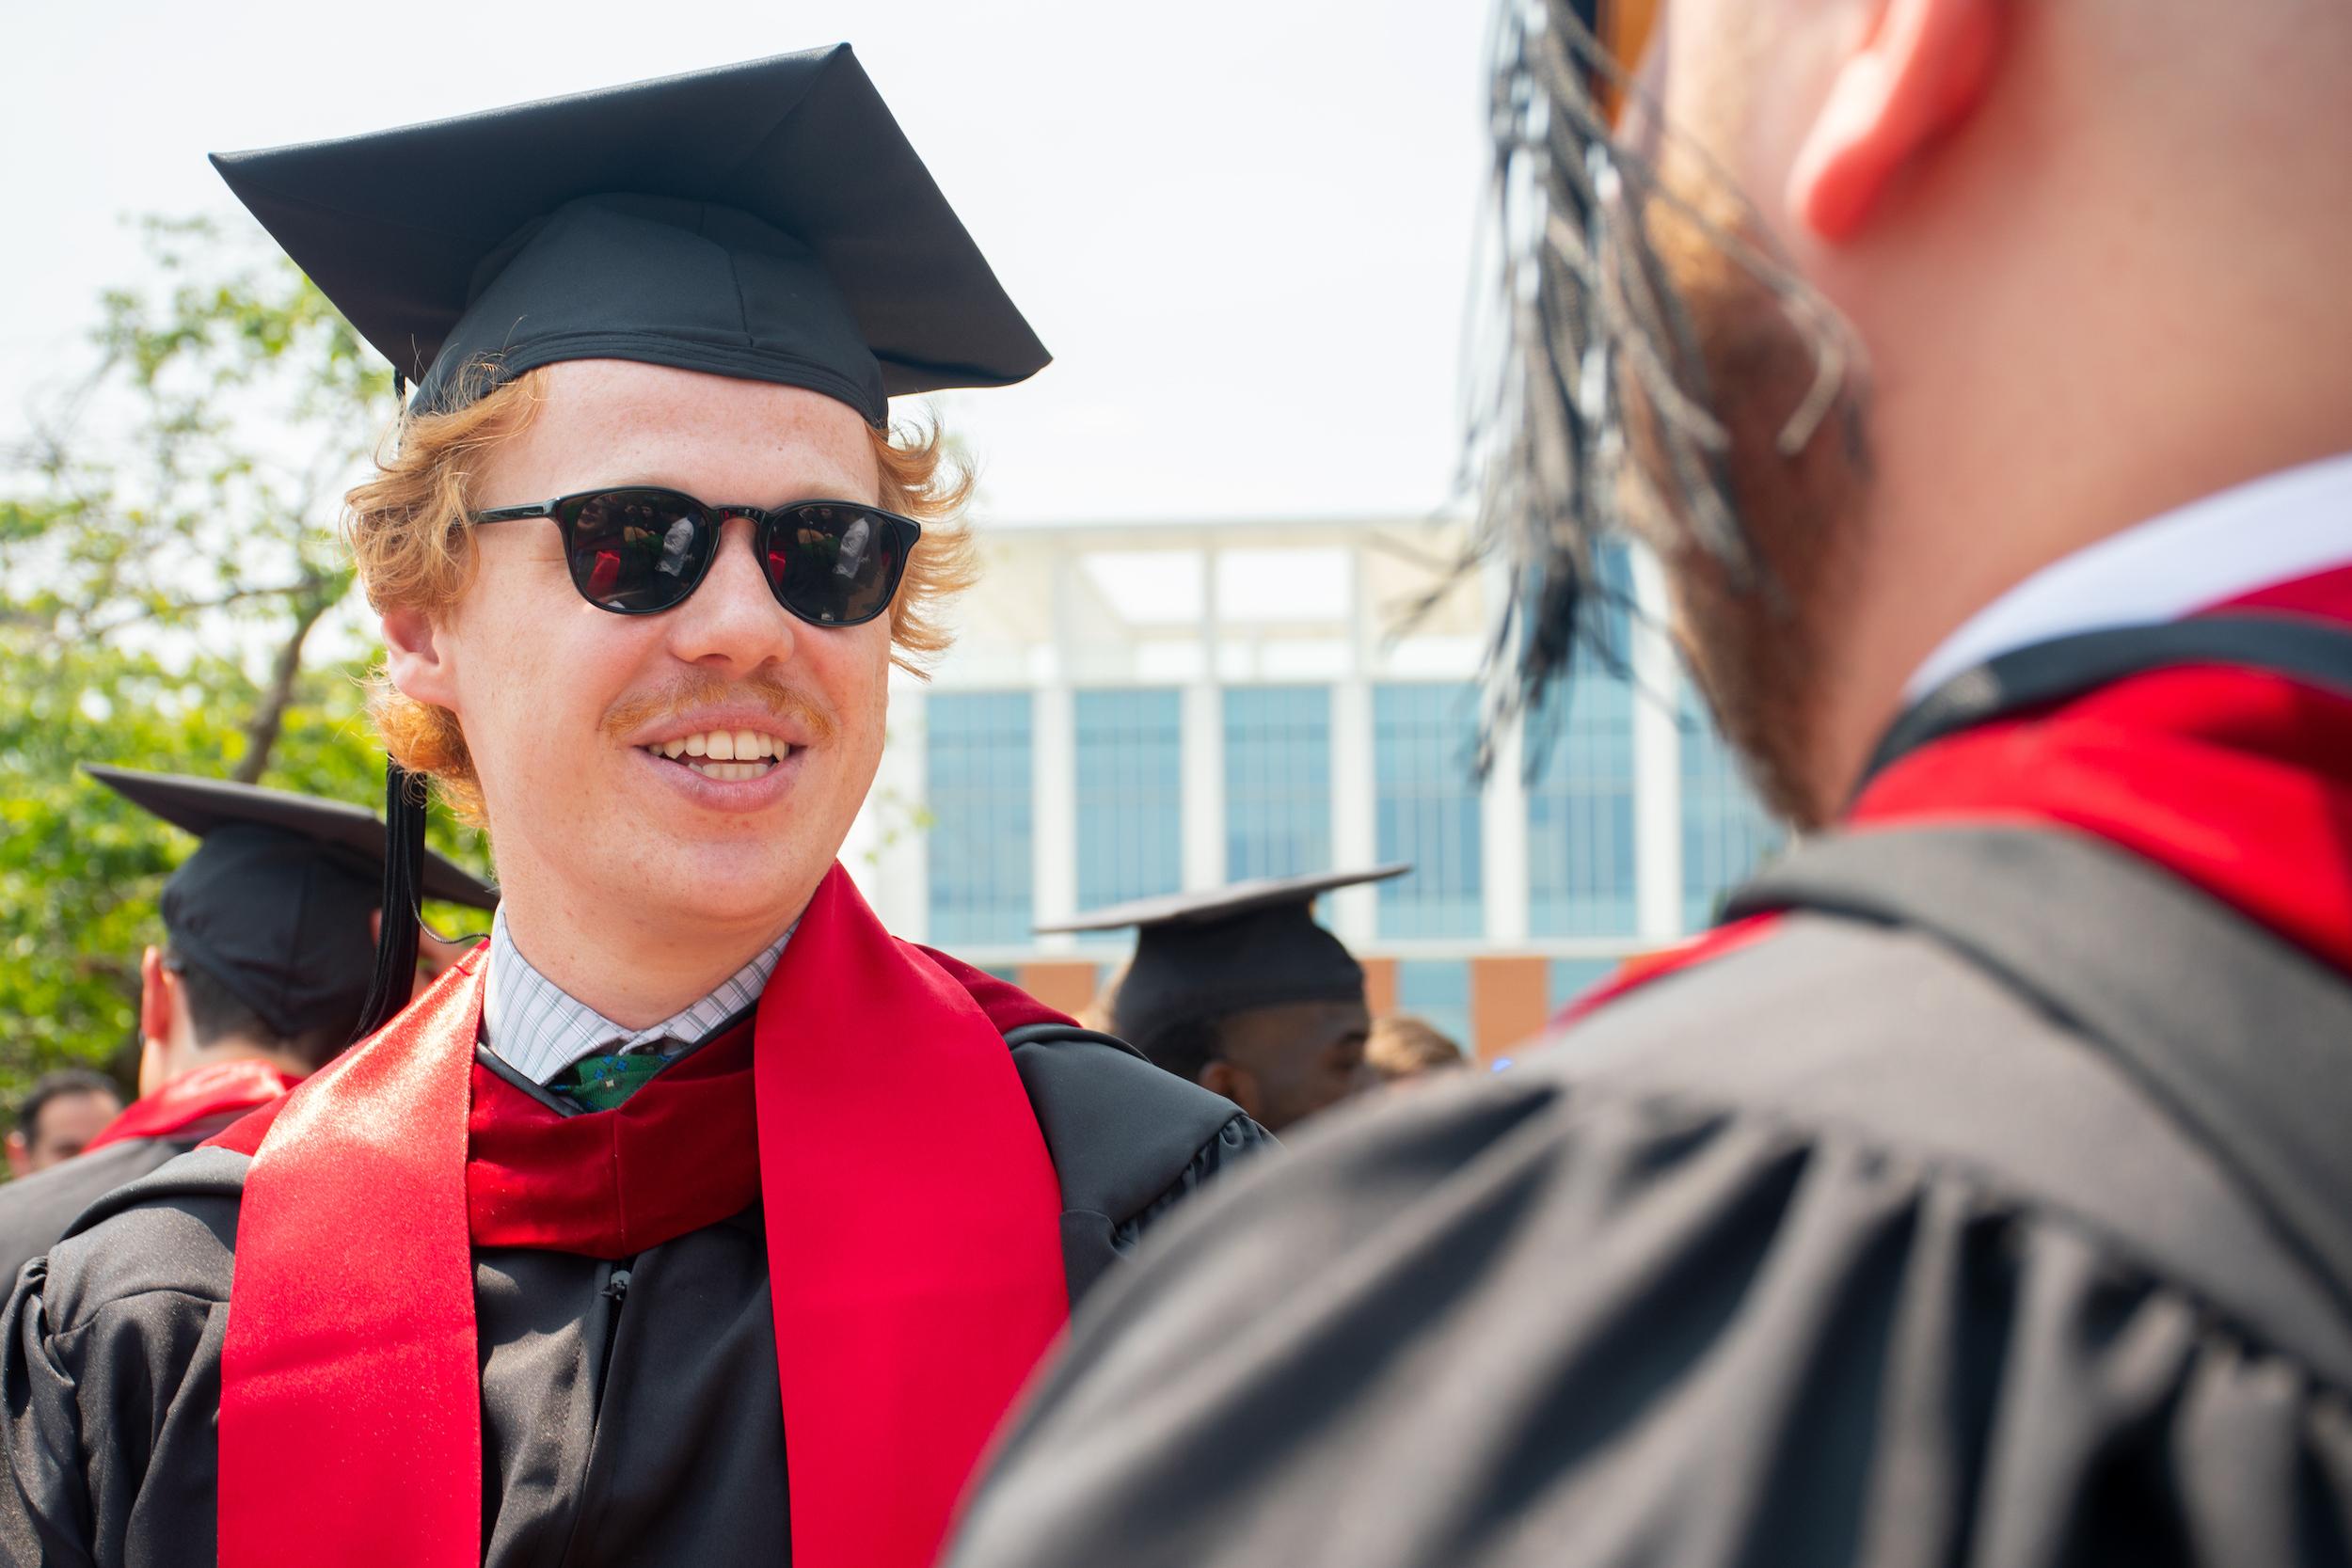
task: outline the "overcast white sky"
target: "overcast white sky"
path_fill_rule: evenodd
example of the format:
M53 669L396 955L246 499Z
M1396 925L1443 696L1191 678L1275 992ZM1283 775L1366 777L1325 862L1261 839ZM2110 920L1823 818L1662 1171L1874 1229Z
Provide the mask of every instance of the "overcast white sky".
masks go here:
M946 410L985 463L985 515L1024 519L1419 513L1446 498L1457 442L1457 353L1481 184L1484 0L634 0L191 4L144 0L37 6L11 0L0 24L0 171L10 218L0 259L0 426L76 361L99 288L138 277L125 214L238 211L203 159L206 151L326 137L848 39L1057 362L1025 387L951 395Z

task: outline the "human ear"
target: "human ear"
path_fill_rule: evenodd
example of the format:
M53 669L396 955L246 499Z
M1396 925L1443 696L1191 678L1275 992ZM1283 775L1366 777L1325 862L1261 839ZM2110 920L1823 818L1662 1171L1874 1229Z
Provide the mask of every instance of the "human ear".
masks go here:
M1197 1079L1200 1085L1236 1104L1254 1120L1259 1117L1260 1098L1253 1073L1222 1057L1212 1060L1201 1069Z
M386 671L396 689L417 702L455 710L455 652L447 630L421 609L399 607L382 612L380 625L387 650Z
M1856 239L1889 188L1974 111L1992 77L2005 31L2009 0L1878 0L1878 10L1867 31L1835 71L1830 87L1792 166L1786 197L1793 218L1816 237L1834 245Z
M160 949L150 944L142 955L139 1030L141 1038L138 1092L143 1096L160 1088L167 1078L167 1060L173 1037L179 982L163 962Z

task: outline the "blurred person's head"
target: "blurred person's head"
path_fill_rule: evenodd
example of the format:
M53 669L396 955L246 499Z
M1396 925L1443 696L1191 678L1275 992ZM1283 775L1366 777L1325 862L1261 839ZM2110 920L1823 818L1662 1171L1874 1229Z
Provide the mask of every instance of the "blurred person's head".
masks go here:
M1117 1003L1120 988L1127 971L1127 964L1121 963L1113 969L1084 1007L1074 1015L1074 1021L1083 1028L1108 1033L1115 1032Z
M139 1093L152 1094L176 1078L217 1061L250 1059L264 1061L295 1077L305 1076L327 1063L348 1044L358 1014L356 1003L335 1019L288 1030L273 1024L239 990L234 982L171 948L150 946L143 955L141 968Z
M2352 235L2352 118L2342 111L2352 65L2352 8L2265 0L2221 9L2185 0L1663 0L1617 135L1625 228L1647 245L1618 243L1620 320L1642 318L1641 250L1665 288L1642 350L1614 356L1634 473L1632 512L1665 562L1677 631L1726 732L1747 755L1771 803L1804 824L1836 815L1919 662L1969 615L2039 568L2107 534L2232 483L2352 447L2352 301L2339 260ZM1567 526L1533 545L1547 606L1575 552ZM1534 357L1572 374L1584 348L1556 335ZM1584 166L1555 156L1548 166L1571 182Z
M1467 1068L1470 1060L1460 1044L1422 1019L1412 1015L1390 1015L1373 1022L1366 1042L1363 1059L1383 1083L1396 1083Z
M1244 879L1228 885L1128 901L1039 928L1057 932L1136 928L1137 943L1130 958L1092 1005L1107 1018L1107 1027L1166 1070L1227 1097L1265 1128L1279 1131L1371 1085L1362 1056L1370 1023L1364 971L1341 940L1313 918L1317 898L1332 891L1405 875L1410 866L1397 863L1374 868Z
M147 812L199 837L199 845L166 881L159 903L165 941L142 956L137 1082L144 1097L189 1071L231 1059L256 1057L297 1077L315 1070L354 1038L370 988L380 929L387 829L372 812L347 802L207 777L86 765L93 779ZM485 911L496 907L496 890L436 852L424 856L421 890L429 896ZM424 985L474 944L421 933L414 984Z
M1183 1021L1138 1043L1154 1064L1233 1101L1262 1126L1278 1132L1369 1087L1372 1082L1363 1058L1372 1025L1367 1006L1360 998L1289 1003Z
M124 1108L115 1083L93 1070L72 1069L52 1071L40 1078L18 1103L14 1126L5 1141L11 1174L22 1178L76 1157Z

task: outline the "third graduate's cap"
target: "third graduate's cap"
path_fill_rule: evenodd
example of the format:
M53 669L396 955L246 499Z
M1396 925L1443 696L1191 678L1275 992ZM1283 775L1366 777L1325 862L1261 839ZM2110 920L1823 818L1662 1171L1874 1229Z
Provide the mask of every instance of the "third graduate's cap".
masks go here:
M815 389L882 424L887 394L1018 382L1049 359L846 44L335 140L215 156L214 163L240 198L361 334L416 383L420 408L452 409L526 370L571 358L620 358Z
M209 972L282 1037L349 1030L367 993L375 951L369 918L378 907L387 832L378 817L356 805L222 780L86 765L85 771L130 801L203 840L166 883L161 909L172 949ZM486 910L496 905L496 890L437 854L428 854L423 881L426 895Z
M1137 928L1136 949L1116 994L1114 1031L1150 1055L1154 1042L1170 1029L1250 1009L1302 1002L1361 1000L1363 971L1338 939L1312 920L1312 901L1326 891L1403 876L1411 866L1395 863L1370 869L1248 880L1212 890L1143 899L1094 911L1071 921L1038 927L1044 932Z

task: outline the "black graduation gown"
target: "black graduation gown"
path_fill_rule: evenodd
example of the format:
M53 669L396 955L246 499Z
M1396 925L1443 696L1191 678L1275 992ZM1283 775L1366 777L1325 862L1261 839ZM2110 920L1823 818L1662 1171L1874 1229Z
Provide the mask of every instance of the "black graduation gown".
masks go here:
M78 1217L106 1195L151 1172L230 1126L250 1107L206 1115L183 1127L154 1137L124 1138L0 1188L0 1289L12 1284L24 1264L49 1251Z
M1759 942L1632 990L1505 1071L1342 1116L1180 1218L1099 1298L1030 1402L946 1557L948 1568L1532 1568L1535 1565L1927 1564L2193 1563L2246 1568L2352 1561L2352 1323L2342 1268L2330 1275L2233 1162L2129 1066L1994 970L1915 926L1800 912ZM2352 1229L2352 1026L2287 1040L2284 994L2222 995L2211 942L2264 944L2337 1024L2352 1024L2352 984L2185 888L2212 918L2201 935L2172 942L2143 918L2069 928L2084 952L2139 944L2141 973L2196 975L2187 1006L2219 1009L2236 1072L2294 1077L2275 1108L2318 1098L2305 1170L2328 1172L2340 1245Z
M203 1129L155 1138L125 1138L0 1187L0 1278L12 1283L24 1264L47 1252L77 1217L103 1196L160 1167L221 1129L224 1123L210 1123Z
M482 1372L485 1563L773 1568L789 1560L785 1457L764 1231L757 1208L615 1263L528 1249L477 1249L475 1296ZM0 1324L0 1423L8 1477L0 1486L0 1561L151 1568L213 1560L215 1533L215 1412L245 1155L199 1148L108 1199L24 1276ZM1063 1255L1073 1302L1170 1207L1230 1163L1272 1142L1231 1103L1159 1071L1116 1042L1064 1027L1016 1030L1013 1055L1061 1183ZM922 1245L923 1215L906 1215L906 1244ZM288 1498L287 1528L301 1528L301 1499Z

